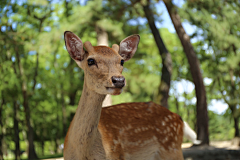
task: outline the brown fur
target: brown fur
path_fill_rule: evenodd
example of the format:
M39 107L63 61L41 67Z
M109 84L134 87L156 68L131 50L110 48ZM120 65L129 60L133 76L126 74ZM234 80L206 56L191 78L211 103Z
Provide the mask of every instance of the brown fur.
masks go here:
M136 159L141 160L154 159L179 160L183 159L181 147L182 142L183 138L183 122L180 116L176 114L171 112L166 108L151 102L146 103L140 102L138 103L126 103L104 108L102 110L101 116L98 128L102 136L103 145L107 154L107 158L112 160L125 159Z

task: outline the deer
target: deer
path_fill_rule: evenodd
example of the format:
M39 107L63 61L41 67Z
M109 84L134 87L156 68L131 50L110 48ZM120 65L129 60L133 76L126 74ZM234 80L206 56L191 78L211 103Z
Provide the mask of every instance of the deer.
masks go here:
M98 128L102 137L103 144L106 154L107 159L116 160L148 160L152 159L175 160L183 160L183 156L182 152L181 145L183 141L183 136L190 140L195 144L199 144L202 142L197 139L196 133L191 129L187 122L183 121L181 117L177 114L170 111L166 108L153 102L134 102L130 103L125 103L107 107L103 107L99 123Z
M183 159L181 146L183 135L197 144L201 143L196 139L196 135L186 122L182 121L181 117L165 108L152 102L146 102L125 103L108 107L102 108L102 102L107 94L117 95L121 93L126 84L125 79L121 74L123 69L123 65L124 61L128 61L135 54L140 39L140 35L133 35L128 37L121 41L120 46L114 44L112 48L104 46L98 46L94 47L88 41L83 44L80 38L70 31L64 32L65 45L70 56L85 73L83 89L76 113L71 123L64 141L64 159L89 159L87 160L96 159L136 159L140 160L149 159Z
M79 37L70 31L65 31L64 34L65 46L70 56L84 72L84 80L82 93L74 116L71 122L66 136L64 142L64 160L103 160L107 159L105 150L102 142L102 138L98 126L101 114L103 100L107 94L116 95L120 95L126 83L123 75L122 74L124 62L130 60L135 53L137 49L140 38L140 35L132 35L122 40L119 45L113 43L112 48L105 46L94 46L87 40L84 44Z

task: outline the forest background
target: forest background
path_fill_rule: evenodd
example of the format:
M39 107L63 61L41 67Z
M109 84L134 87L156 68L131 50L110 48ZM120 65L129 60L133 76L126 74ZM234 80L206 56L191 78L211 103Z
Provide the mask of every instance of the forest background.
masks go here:
M1 50L0 59L0 159L13 158L17 159L24 158L41 158L51 155L62 156L62 145L69 125L75 112L83 86L83 72L71 59L67 52L64 44L63 33L67 30L72 31L80 37L83 42L89 41L94 45L98 45L102 39L110 46L115 43L119 44L122 39L133 34L139 34L141 38L137 51L133 59L124 64L124 74L127 84L122 94L118 96L112 96L112 103L152 101L162 105L179 114L194 129L205 144L209 144L209 140L229 140L239 136L240 94L240 22L238 15L240 11L240 2L236 0L221 0L217 1L207 0L186 1L180 0L171 1L123 0L110 1L105 0L11 0L0 0L0 46ZM197 86L206 94L204 100L204 94L198 94ZM181 19L178 24L174 20L174 16ZM188 53L188 50L192 51L192 60ZM202 81L204 85L196 85ZM199 66L199 72L194 72ZM181 23L185 28L181 29Z

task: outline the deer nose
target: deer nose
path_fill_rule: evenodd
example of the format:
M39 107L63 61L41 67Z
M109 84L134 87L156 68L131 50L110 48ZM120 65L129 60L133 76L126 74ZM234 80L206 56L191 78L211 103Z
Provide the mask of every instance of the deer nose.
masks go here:
M113 76L112 79L112 83L113 83L115 87L120 88L124 87L125 85L125 79L122 75L122 77Z

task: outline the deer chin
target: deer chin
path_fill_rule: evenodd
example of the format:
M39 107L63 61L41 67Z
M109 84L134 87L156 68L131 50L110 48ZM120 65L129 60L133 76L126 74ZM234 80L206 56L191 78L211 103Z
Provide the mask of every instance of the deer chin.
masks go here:
M120 88L116 87L106 87L108 94L114 95L118 95L122 93L123 89L123 87Z

